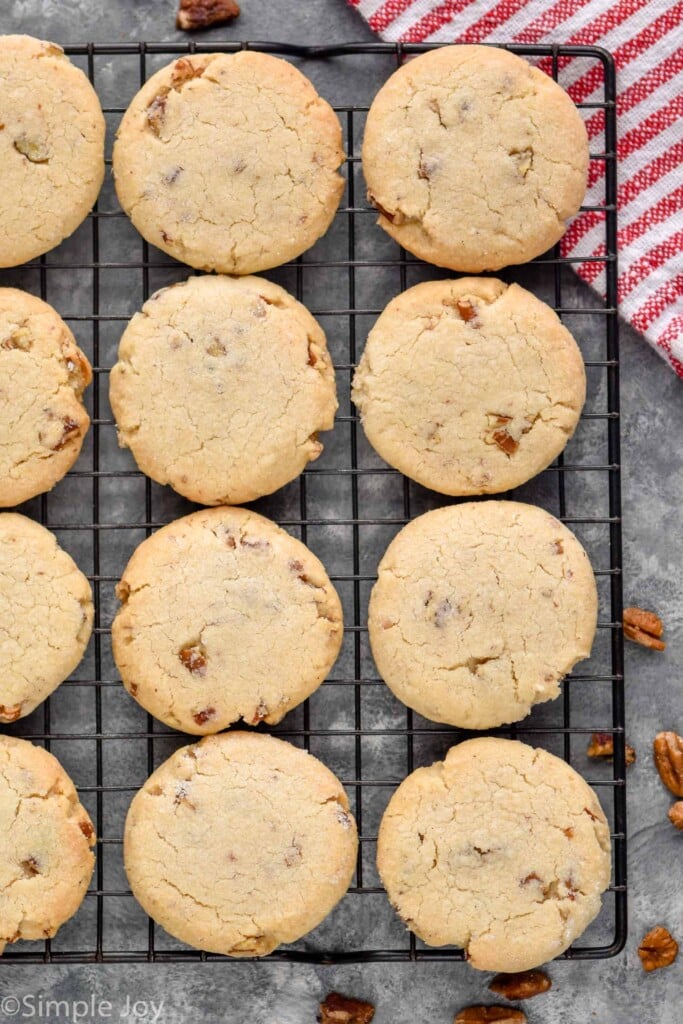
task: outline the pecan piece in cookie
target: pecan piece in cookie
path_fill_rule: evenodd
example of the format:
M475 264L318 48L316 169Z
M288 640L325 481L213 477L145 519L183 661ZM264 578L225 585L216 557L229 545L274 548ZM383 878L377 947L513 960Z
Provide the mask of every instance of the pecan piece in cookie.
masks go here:
M653 752L655 765L662 781L673 794L678 797L683 797L683 738L672 731L665 731L658 734L655 738L653 746Z
M180 4L176 18L176 28L185 31L194 31L228 22L236 18L240 13L240 6L233 0L180 0Z
M670 965L676 959L678 952L678 944L665 927L655 926L643 939L638 948L638 955L641 960L643 968L647 973Z
M10 723L16 721L21 715L21 704L9 705L11 706L0 705L0 721L4 723Z
M495 976L489 986L490 991L507 999L514 1000L521 1000L530 998L548 991L552 985L551 980L545 972L536 969L523 972L507 974L502 973Z
M348 997L336 992L332 992L327 995L324 1001L320 1003L320 1011L316 1019L322 1024L370 1024L375 1014L375 1009L373 1005L367 1002Z
M494 431L492 437L494 442L506 455L511 456L519 449L519 442L508 433L506 429Z
M185 646L179 652L178 656L182 664L193 674L202 676L206 674L206 670L207 660L206 651L201 643Z
M471 1006L459 1011L454 1020L454 1024L495 1024L526 1024L528 1017L520 1010L499 1006Z
M193 715L194 721L200 726L205 724L216 716L216 711L214 707L209 707L204 709Z
M463 321L469 322L476 319L477 315L477 311L471 301L466 299L458 299L456 302L456 307L460 316Z
M664 629L662 621L656 613L635 607L629 607L623 611L623 623L624 635L630 640L648 648L663 651L667 646L661 639Z

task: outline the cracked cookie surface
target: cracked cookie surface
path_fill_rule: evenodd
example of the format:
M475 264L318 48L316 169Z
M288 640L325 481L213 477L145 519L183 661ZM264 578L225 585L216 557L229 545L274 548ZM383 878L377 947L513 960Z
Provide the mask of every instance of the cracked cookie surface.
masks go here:
M318 925L345 894L355 867L358 842L356 828L343 787L336 777L312 755L272 736L237 731L204 738L201 742L178 750L152 774L133 800L127 816L124 838L124 862L132 891L146 912L175 937L199 949L234 956L264 956L281 943L292 943Z
M152 714L174 728L195 734L216 733L241 718L249 724L278 723L290 709L310 695L327 675L340 650L343 635L341 603L320 561L301 543L267 519L245 509L223 507L198 511L159 530L136 549L116 590L122 604L112 626L113 653L126 689Z
M488 277L419 283L390 302L371 331L353 382L353 396L366 434L374 449L391 465L424 486L452 496L502 492L520 485L547 467L565 447L576 426L585 400L586 378L580 350L553 310L526 290Z
M370 201L379 209L379 225L410 252L431 263L461 271L477 272L525 262L548 250L564 235L567 220L578 212L585 193L589 156L586 130L577 109L559 84L518 56L496 48L464 45L439 48L410 60L394 73L377 95L368 114L362 152L363 168Z
M84 73L70 62L59 46L24 35L0 36L0 161L3 171L3 189L0 198L0 267L16 266L51 250L80 225L96 201L104 176L104 119L96 93Z
M54 936L60 926L78 910L90 882L95 860L92 850L96 843L95 830L70 778L53 755L25 740L3 735L0 739L0 832L3 855L0 861L0 954L6 945L21 939L40 940Z
M198 276L154 294L131 320L120 342L119 358L110 375L110 397L122 445L130 448L141 470L161 484L168 484L189 499L204 504L240 504L270 493L294 479L323 450L317 431L332 429L337 405L334 371L322 329L307 310L281 287L257 277Z
M81 661L91 633L93 621L93 606L90 584L71 558L58 544L55 536L43 526L17 513L0 513L0 619L2 626L0 645L0 722L11 722L28 714L62 683Z
M368 621L371 648L379 673L398 699L428 719L468 729L483 729L521 720L535 704L558 697L560 681L578 661L589 656L597 623L597 589L588 556L576 538L563 524L541 508L516 502L487 501L465 503L428 512L407 524L392 541L379 564L378 579L371 593Z
M602 892L609 886L611 866L609 828L595 793L574 769L550 753L516 741L488 737L469 740L449 749L444 761L414 771L395 791L382 818L378 839L378 868L391 902L408 927L430 946L452 945L464 948L472 967L509 973L531 969L560 954L584 931L600 910Z
M82 395L92 376L91 367L67 326L52 307L31 294L12 288L0 288L0 447L0 507L14 506L50 489L69 471L79 455L90 421L82 402Z
M316 92L310 81L287 61L262 53L244 51L234 54L187 55L153 75L133 99L121 123L114 148L113 163L117 194L124 209L147 241L192 267L241 275L277 266L309 249L330 226L345 186L338 169L344 158L339 120L330 106Z

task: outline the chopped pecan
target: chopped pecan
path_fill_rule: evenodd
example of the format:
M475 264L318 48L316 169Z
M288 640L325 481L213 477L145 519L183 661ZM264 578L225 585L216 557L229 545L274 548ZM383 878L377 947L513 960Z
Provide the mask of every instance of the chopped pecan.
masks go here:
M206 674L206 670L207 660L206 651L202 644L193 644L182 648L179 652L178 657L185 668L193 674L203 676Z
M269 709L263 701L260 701L254 712L254 713L248 724L257 725L266 718L269 713Z
M196 724L200 726L205 724L216 715L216 711L214 707L209 707L193 715L193 718Z
M650 972L670 965L676 959L678 952L678 944L665 927L655 926L643 939L638 948L638 954L645 972Z
M612 759L614 755L614 738L612 734L606 733L592 733L591 740L587 748L587 756L593 758L599 758ZM636 762L636 753L634 748L627 744L625 746L625 757L626 765L629 766Z
M89 820L85 819L79 822L79 827L86 839L90 840L94 834L94 830L93 826Z
M148 106L146 112L147 123L155 134L159 136L165 116L165 110L167 102L168 91L162 91L154 98Z
M658 734L655 738L653 746L653 752L655 765L662 781L673 794L678 797L683 797L683 738L672 731L665 731Z
M39 139L23 134L15 139L13 145L16 151L27 158L31 163L48 163L50 155L46 142Z
M231 21L240 14L240 6L233 0L181 0L176 18L176 28L185 31L194 31Z
M666 644L661 639L664 628L661 619L653 612L630 606L623 611L623 623L624 633L627 638L643 646L660 651L665 650Z
M489 986L490 991L509 1000L521 1000L530 998L547 991L551 988L552 984L551 980L546 973L540 970L530 970L525 972L506 974L502 973L495 976Z
M34 877L40 873L40 872L37 860L32 855L25 860L21 862L21 867L25 877Z
M171 85L174 90L179 91L185 83L195 78L202 76L207 66L206 62L203 62L199 59L192 60L184 57L179 59L174 63L171 74Z
M494 441L505 454L511 456L519 449L519 442L512 437L505 429L494 431L492 436Z
M472 1006L459 1011L454 1020L454 1024L502 1024L526 1024L528 1017L520 1010L499 1006Z
M21 703L9 706L0 705L0 722L9 723L16 721L21 715Z
M345 996L337 992L330 992L320 1004L320 1011L317 1018L320 1024L370 1024L375 1014L375 1007L370 1003Z
M683 801L678 801L671 806L668 812L668 817L670 821L678 830L683 831Z
M0 347L5 350L18 349L25 351L31 349L32 339L31 333L25 323L13 330L11 334L1 343Z
M63 427L62 434L60 439L53 447L53 451L60 451L66 446L73 436L80 433L80 425L69 417L65 417L62 419Z
M399 226L404 223L406 218L403 212L399 210L391 212L381 205L369 191L368 193L368 200L375 209L392 224Z
M456 307L460 316L463 321L469 322L477 318L477 310L471 302L470 300L464 299L458 299L456 302Z

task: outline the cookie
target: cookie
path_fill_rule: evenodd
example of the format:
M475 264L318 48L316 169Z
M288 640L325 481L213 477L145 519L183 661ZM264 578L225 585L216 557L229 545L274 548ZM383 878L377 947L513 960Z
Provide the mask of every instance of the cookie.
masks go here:
M92 849L96 844L95 830L71 780L55 757L45 750L25 740L0 734L0 840L2 851L0 862L0 954L7 944L20 940L40 940L53 937L60 926L77 912L87 890L93 871L95 859Z
M92 372L88 360L78 347L70 330L52 307L31 294L12 288L0 288L0 420L0 507L14 506L51 489L70 469L79 455L90 421L82 402L83 390L91 382Z
M124 832L124 862L131 889L145 911L174 937L199 949L236 957L265 955L282 943L292 943L317 926L345 894L354 871L358 844L356 828L342 784L318 759L288 743L268 735L232 732L210 737L175 752L147 781L131 803Z
M133 318L120 341L119 359L110 376L110 399L118 426L120 445L130 448L141 470L157 482L170 485L188 499L204 504L238 504L268 494L294 479L323 450L317 431L332 429L337 405L334 371L323 331L305 308L280 287L262 278L198 277L156 293Z
M469 740L451 748L443 761L416 770L395 790L383 817L378 835L377 864L390 901L411 931L431 946L454 945L465 949L469 963L478 970L516 972L533 968L565 951L601 910L601 895L610 883L611 865L609 829L596 794L574 769L550 753L516 741L488 737Z
M310 695L326 677L339 652L343 634L341 604L322 564L303 544L265 518L245 509L223 507L196 512L164 527L141 544L134 553L116 590L122 604L112 626L113 653L125 687L146 710L173 728L196 734L216 733L239 719L251 724L279 722L289 710Z
M477 272L525 262L548 250L565 234L566 222L578 212L586 190L589 156L587 134L581 116L564 90L547 75L521 58L501 49L461 44L430 51L406 62L379 91L368 113L361 159L370 201L379 211L378 224L405 249L428 262L460 271Z
M90 584L69 555L58 545L56 537L43 526L17 513L0 513L0 620L2 627L0 638L0 722L12 722L29 714L67 678L82 660L92 629L94 612Z
M145 240L192 267L228 273L246 274L280 265L309 249L328 228L337 209L345 184L338 170L344 158L340 124L334 111L316 92L309 80L287 61L262 53L244 51L233 54L185 55L152 76L133 99L121 123L114 148L113 161L116 189L121 205Z
M0 267L15 266L48 252L76 230L95 203L103 181L105 122L97 95L84 73L70 62L59 46L21 35L0 36L0 125L0 163L2 167L3 187L0 199Z
M519 486L548 466L565 447L578 422L585 399L586 381L583 359L575 341L550 307L516 284L508 285L490 277L419 283L391 301L371 331L353 382L353 396L368 440L385 461L425 487L450 495L497 493Z
M428 719L468 729L485 729L523 719L534 705L558 697L560 681L579 660L589 657L597 623L597 588L587 555L573 533L542 508L513 502L488 501L451 506L428 512L409 523L393 540L379 564L378 579L371 593L368 624L371 648L379 673L398 699Z

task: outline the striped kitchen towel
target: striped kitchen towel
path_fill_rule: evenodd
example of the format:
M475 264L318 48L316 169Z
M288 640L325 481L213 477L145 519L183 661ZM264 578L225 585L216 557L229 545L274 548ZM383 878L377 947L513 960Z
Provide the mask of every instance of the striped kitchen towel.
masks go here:
M411 42L495 42L597 44L612 51L618 70L618 119L619 299L623 315L683 378L683 206L683 0L348 0L385 40ZM562 243L564 256L605 254L603 214L585 211L570 226ZM586 61L573 61L562 73L561 81L576 103L601 100L601 73L597 65L586 71ZM604 204L604 161L591 161L587 205ZM579 275L601 293L605 280L601 263L578 264ZM602 114L586 110L588 135L602 141Z

